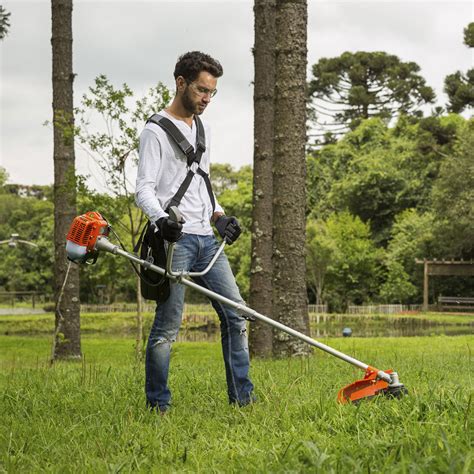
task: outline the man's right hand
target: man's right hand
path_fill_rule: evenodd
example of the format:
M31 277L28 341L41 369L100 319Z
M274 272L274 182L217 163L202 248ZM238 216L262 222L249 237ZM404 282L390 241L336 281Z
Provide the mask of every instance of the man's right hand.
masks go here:
M183 224L179 222L175 222L167 217L162 217L156 221L156 225L160 232L163 239L168 241L172 243L177 242L181 238L183 234L182 232Z

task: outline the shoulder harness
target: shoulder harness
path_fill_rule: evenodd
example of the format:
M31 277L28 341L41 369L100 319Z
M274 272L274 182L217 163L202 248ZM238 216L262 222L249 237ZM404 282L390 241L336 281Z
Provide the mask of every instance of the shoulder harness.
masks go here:
M209 175L200 167L200 163L202 156L206 149L206 145L204 127L199 117L194 114L194 119L197 129L197 138L196 151L172 121L165 117L159 114L155 114L148 119L146 123L151 122L161 127L176 144L181 151L186 157L187 160L188 172L184 180L171 200L167 207L178 206L186 192L195 174L199 174L204 180L212 206L213 214L215 210L215 200ZM196 162L198 166L195 172L191 170L191 165Z

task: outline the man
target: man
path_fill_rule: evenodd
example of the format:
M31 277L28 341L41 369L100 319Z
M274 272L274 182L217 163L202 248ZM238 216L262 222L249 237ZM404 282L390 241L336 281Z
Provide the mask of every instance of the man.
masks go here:
M211 226L212 221L221 236L230 244L237 239L241 231L236 218L226 216L205 181L205 174L209 172L210 129L204 124L206 145L199 164L194 162L189 165L187 158L167 132L156 123L149 121L140 135L138 172L136 190L136 201L167 242L176 242L173 260L173 269L198 272L206 268L219 246ZM195 117L202 114L217 91L217 80L223 73L220 63L208 55L198 52L189 52L180 57L175 68L176 95L169 107L159 112L160 116L171 121L195 149L198 137ZM171 281L169 297L166 301L157 305L155 319L149 335L146 353L146 381L145 388L148 406L163 413L170 407L171 393L167 383L171 346L176 339L181 322L185 291L184 285ZM245 319L232 308L217 302L211 301L220 319L222 345L228 391L229 402L244 406L254 400L252 383L249 378L249 355ZM195 279L197 283L234 301L243 302L226 256L222 253L208 273ZM195 173L180 202L179 210L186 222L178 224L169 218L166 210L190 169ZM198 168L205 172L200 174Z

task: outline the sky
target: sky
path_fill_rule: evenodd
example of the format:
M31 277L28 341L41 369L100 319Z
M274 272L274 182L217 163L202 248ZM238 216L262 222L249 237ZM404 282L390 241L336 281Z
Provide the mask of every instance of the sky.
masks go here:
M251 51L253 44L253 1L160 1L75 0L73 14L73 58L75 77L74 88L75 106L98 74L105 74L116 87L126 82L138 97L159 81L174 90L173 70L178 56L187 51L201 50L217 58L223 64L224 76L218 80L218 92L203 116L212 127L211 160L237 167L253 163L253 57ZM323 57L335 57L346 51L382 51L399 56L404 61L415 61L421 68L421 74L437 94L437 105L446 105L443 85L445 76L458 70L465 71L473 66L472 52L463 44L463 30L473 19L473 1L396 1L374 0L363 1L308 0L308 79L311 79L310 67ZM51 62L51 21L50 0L12 0L0 2L10 14L10 34L0 43L0 166L6 168L11 183L32 184L51 184L53 180L53 132L43 124L52 117ZM76 150L77 173L90 175L90 186L100 189L101 185L94 163L81 150Z

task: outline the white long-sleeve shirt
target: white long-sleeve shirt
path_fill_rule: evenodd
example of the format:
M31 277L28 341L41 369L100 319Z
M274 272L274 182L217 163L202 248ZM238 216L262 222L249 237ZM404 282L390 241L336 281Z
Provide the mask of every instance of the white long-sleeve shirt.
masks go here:
M187 158L168 135L159 125L149 122L145 127L140 136L139 149L139 160L135 196L136 203L145 213L152 223L168 214L164 211L184 180L188 171ZM213 233L210 222L212 215L212 204L203 178L196 173L179 206L179 210L185 221L182 232L200 235L209 235ZM159 111L160 115L164 116L173 122L193 147L196 148L196 126L194 120L191 127L183 121L176 119L164 111ZM210 162L210 128L203 122L206 139L206 149L201 158L200 167L209 174ZM215 211L224 212L216 199ZM197 163L192 163L191 170L196 171L198 167Z

